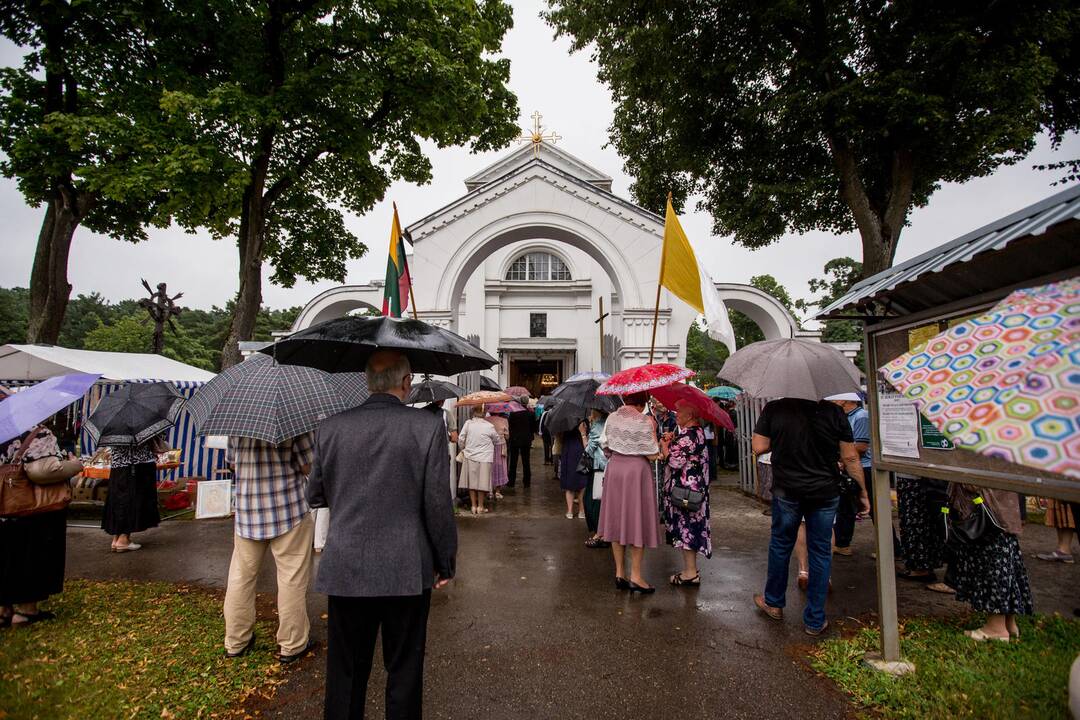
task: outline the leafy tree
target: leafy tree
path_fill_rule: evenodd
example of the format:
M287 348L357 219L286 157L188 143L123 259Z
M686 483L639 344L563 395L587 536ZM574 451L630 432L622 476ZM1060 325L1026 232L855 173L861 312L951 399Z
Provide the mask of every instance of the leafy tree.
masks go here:
M159 54L172 47L174 39L188 34L167 31L156 37L147 32L160 7L136 0L112 0L106 3L81 0L0 0L0 34L26 50L21 66L0 69L0 173L15 179L26 201L34 206L46 205L30 278L29 342L58 342L71 287L67 277L68 256L74 233L81 226L122 240L137 241L145 238L145 223L166 224L169 219L156 209L160 195L144 182L142 166L152 157L157 162L156 141L163 137L160 92L172 74L188 70L160 60ZM192 58L190 52L173 52L174 57Z
M146 319L145 314L134 313L122 316L114 322L107 325L98 320L98 325L86 334L84 349L101 351L149 353L151 349L153 340L153 327ZM169 358L211 371L215 370L214 355L198 339L190 336L182 326L178 326L177 332L168 331L165 336L165 346L161 355Z
M29 312L29 291L25 288L0 288L0 345L12 343L19 344L25 343Z
M512 21L511 8L499 0L388 0L327 2L270 0L250 3L216 2L218 38L213 45L213 81L205 91L190 89L166 93L164 106L186 125L171 156L218 177L213 195L206 192L205 175L171 174L165 184L176 197L196 198L199 202L173 203L169 209L183 226L205 225L217 236L236 235L240 259L239 288L222 358L225 367L239 361L237 342L254 336L261 299L261 273L264 260L273 264L273 281L288 288L297 278L344 280L346 258L361 256L366 246L344 227L341 208L360 214L369 211L396 178L418 183L429 181L432 169L418 142L423 137L442 147L470 142L475 151L501 147L516 135L517 100L507 88L509 62L495 56Z
M688 333L686 344L686 362L688 367L697 373L697 381L706 388L716 384L715 378L729 354L727 347L709 337L695 319ZM763 331L753 320L741 312L729 309L729 315L738 348L765 339ZM767 274L751 277L750 285L771 295L779 300L795 317L797 302L792 301L789 292L772 276Z
M635 181L632 191L640 203L659 210L669 189L681 205L691 193L703 194L701 206L712 214L715 230L750 248L766 246L789 232L859 230L864 274L871 275L891 266L910 208L924 206L942 181L962 182L1021 160L1033 147L1038 133L1048 131L1055 145L1080 125L1080 7L1072 0L1005 0L1001 2L866 2L699 0L671 3L648 0L550 0L549 23L600 62L600 78L610 86L617 107L610 135Z
M809 279L810 292L819 294L815 299L797 301L796 305L800 310L808 312L824 308L844 295L860 279L862 272L861 264L849 257L831 259L824 265L824 277ZM822 323L822 342L863 342L863 325L860 321L850 320L827 320ZM861 369L865 370L864 353L861 347L854 362Z

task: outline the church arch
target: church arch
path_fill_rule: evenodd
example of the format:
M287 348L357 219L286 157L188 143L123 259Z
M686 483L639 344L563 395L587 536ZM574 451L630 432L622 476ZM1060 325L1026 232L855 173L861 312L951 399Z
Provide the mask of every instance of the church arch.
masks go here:
M470 277L491 254L513 243L524 241L547 241L534 243L549 252L552 244L561 243L580 249L596 261L611 280L616 294L616 306L611 310L618 313L624 306L639 307L643 305L630 263L617 246L604 234L585 222L563 214L551 212L527 212L500 218L475 232L457 247L448 262L439 284L437 295L437 307L449 309L452 327L457 328L460 300Z
M567 281L580 277L580 273L573 266L568 256L559 250L556 243L548 243L538 242L519 248L515 254L508 256L500 269L499 278L508 281L529 280L534 278L528 276L524 277L512 276L520 264L526 264L526 270L532 271L532 261L538 256L542 256L547 263L548 276L538 279L542 281ZM561 276L557 270L560 264L565 273Z
M803 333L791 313L773 296L750 285L730 283L715 283L719 294L728 309L743 313L761 329L766 340L792 338Z
M379 311L383 293L382 285L368 284L366 285L345 285L332 288L321 293L307 303L294 322L292 328L294 332L328 320L344 316L355 309L364 308Z

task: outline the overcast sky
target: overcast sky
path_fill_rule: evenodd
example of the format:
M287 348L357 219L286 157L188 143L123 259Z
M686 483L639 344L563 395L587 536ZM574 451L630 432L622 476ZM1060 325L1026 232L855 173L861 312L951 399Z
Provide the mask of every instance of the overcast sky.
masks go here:
M614 177L613 192L627 198L630 178L622 172L622 161L612 149L604 147L614 111L608 90L596 80L596 67L585 53L570 54L566 39L555 40L552 30L538 17L544 3L533 0L516 0L513 29L504 40L504 54L511 60L511 88L519 97L522 129L530 125L531 112L539 110L547 127L562 136L559 146ZM166 281L171 292L184 291L184 303L197 308L223 304L236 292L238 260L235 244L177 230L150 230L150 241L136 245L119 242L79 229L74 237L69 273L75 294L98 292L112 301L141 295L140 276L152 283ZM1080 139L1073 137L1055 154L1044 140L1029 158L990 177L959 185L946 185L932 197L929 207L914 212L900 242L897 263L1063 189L1051 186L1058 174L1034 171L1032 165L1080 156ZM788 237L768 248L751 252L710 233L711 221L703 212L688 212L682 222L700 258L716 282L747 282L753 275L772 274L796 297L807 296L807 283L831 257L860 256L858 238L820 233ZM405 226L465 194L463 179L514 148L474 156L464 149L431 150L435 177L428 186L394 183L384 201L363 217L347 216L347 225L368 245L369 254L348 264L348 283L362 283L384 276L392 200L397 202ZM0 179L0 215L3 219L4 262L0 264L0 287L27 286L43 210L26 206L13 181ZM337 283L298 283L291 290L271 285L265 268L264 303L272 307L302 305L319 292ZM0 46L0 63L11 65L20 62L19 49L7 44Z

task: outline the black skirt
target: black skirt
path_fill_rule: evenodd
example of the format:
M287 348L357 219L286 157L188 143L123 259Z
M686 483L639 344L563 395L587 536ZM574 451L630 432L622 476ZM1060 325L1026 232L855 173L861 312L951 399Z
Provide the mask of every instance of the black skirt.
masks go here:
M156 482L156 467L153 461L124 467L113 467L110 473L102 523L102 528L110 535L114 536L140 532L158 525L160 521L158 506Z
M22 604L42 601L51 595L62 592L65 569L66 537L66 509L21 517L0 519L0 605Z

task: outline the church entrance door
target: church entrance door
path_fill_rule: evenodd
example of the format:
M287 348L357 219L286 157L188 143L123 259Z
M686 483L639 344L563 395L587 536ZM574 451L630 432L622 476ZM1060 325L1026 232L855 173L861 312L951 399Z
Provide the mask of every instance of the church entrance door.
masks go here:
M563 381L564 365L561 359L546 359L534 360L515 359L510 362L509 373L510 385L522 386L528 389L531 397L536 398L549 394L559 384Z

